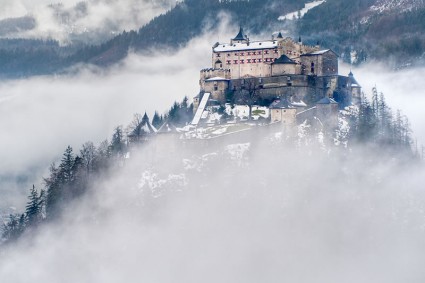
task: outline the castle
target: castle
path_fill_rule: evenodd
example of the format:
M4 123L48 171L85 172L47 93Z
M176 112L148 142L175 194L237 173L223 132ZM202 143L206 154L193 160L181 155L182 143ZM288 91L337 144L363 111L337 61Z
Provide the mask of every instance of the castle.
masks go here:
M288 37L284 38L281 33L271 39L262 41L251 41L241 27L239 33L228 43L216 43L212 48L211 68L200 70L200 94L194 98L194 111L201 110L207 105L213 103L222 105L233 99L242 92L256 95L250 96L254 101L245 101L246 104L259 102L270 105L272 122L280 121L292 123L297 115L301 115L307 109L322 109L328 115L348 105L360 103L361 97L361 88L350 71L349 76L341 76L338 72L338 55L330 49L321 49L319 44L312 46L304 45L300 37L297 42ZM201 103L204 94L208 94L207 101ZM282 113L291 112L290 116Z

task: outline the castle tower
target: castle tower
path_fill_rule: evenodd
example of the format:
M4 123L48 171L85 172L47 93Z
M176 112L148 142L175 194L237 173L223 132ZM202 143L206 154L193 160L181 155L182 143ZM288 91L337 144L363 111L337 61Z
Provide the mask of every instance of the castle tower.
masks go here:
M246 35L245 35L242 27L241 26L238 34L237 34L235 38L231 39L231 44L238 43L247 43L248 41L248 39Z
M361 102L361 87L354 77L354 76L351 70L350 73L348 75L348 87L351 92L352 99L352 103L356 105L359 105Z

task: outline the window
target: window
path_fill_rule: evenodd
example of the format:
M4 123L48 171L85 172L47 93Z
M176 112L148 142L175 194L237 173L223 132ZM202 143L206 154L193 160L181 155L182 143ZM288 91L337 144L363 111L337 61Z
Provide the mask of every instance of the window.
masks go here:
M278 52L278 50L276 49L274 49L274 53L277 54Z
M234 64L238 64L238 60L234 60Z
M251 52L247 52L247 55L250 56L251 54Z
M233 54L236 56L238 56L238 53Z
M257 59L252 59L252 62L255 63L256 63Z
M231 60L228 60L226 61L229 66L231 64Z
M240 56L244 56L244 53L242 52L241 51Z
M258 50L257 55L261 55L262 54L260 50L259 52Z
M243 59L239 61L241 62L239 63L244 64L244 60Z
M251 59L247 59L247 63L251 63Z
M217 91L218 90L218 86L216 85L214 85L214 91Z
M253 50L252 55L256 55L256 52L254 51Z
M258 63L261 63L262 61L262 59L260 57L258 60Z
M315 72L315 66L314 62L311 62L311 73L314 74Z
M227 55L229 58L231 54L229 53L227 53Z
M264 54L269 54L269 52L270 51L266 50L265 49Z
M220 53L218 53L217 52L216 57L221 57Z

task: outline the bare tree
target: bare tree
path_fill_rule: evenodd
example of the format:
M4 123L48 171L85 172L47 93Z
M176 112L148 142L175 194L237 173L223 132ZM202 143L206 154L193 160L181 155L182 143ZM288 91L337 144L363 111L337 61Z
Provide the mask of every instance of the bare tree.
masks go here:
M251 120L252 112L252 107L257 101L260 97L260 80L256 78L247 78L242 80L241 84L241 88L235 92L235 99L236 103L245 104L249 107L249 115L248 119Z

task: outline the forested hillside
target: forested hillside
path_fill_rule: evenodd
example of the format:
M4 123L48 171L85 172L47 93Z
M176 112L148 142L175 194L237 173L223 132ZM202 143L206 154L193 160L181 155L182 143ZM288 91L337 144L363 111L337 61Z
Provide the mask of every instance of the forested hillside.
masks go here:
M319 40L325 45L343 55L345 61L350 61L350 51L355 51L357 55L357 64L372 59L388 62L397 67L402 65L424 62L425 42L425 6L423 1L410 1L412 6L406 6L408 1L396 1L398 5L389 5L395 1L358 0L354 1L327 0L324 4L315 8L314 12L308 13L299 23L299 33L309 37L313 40Z

